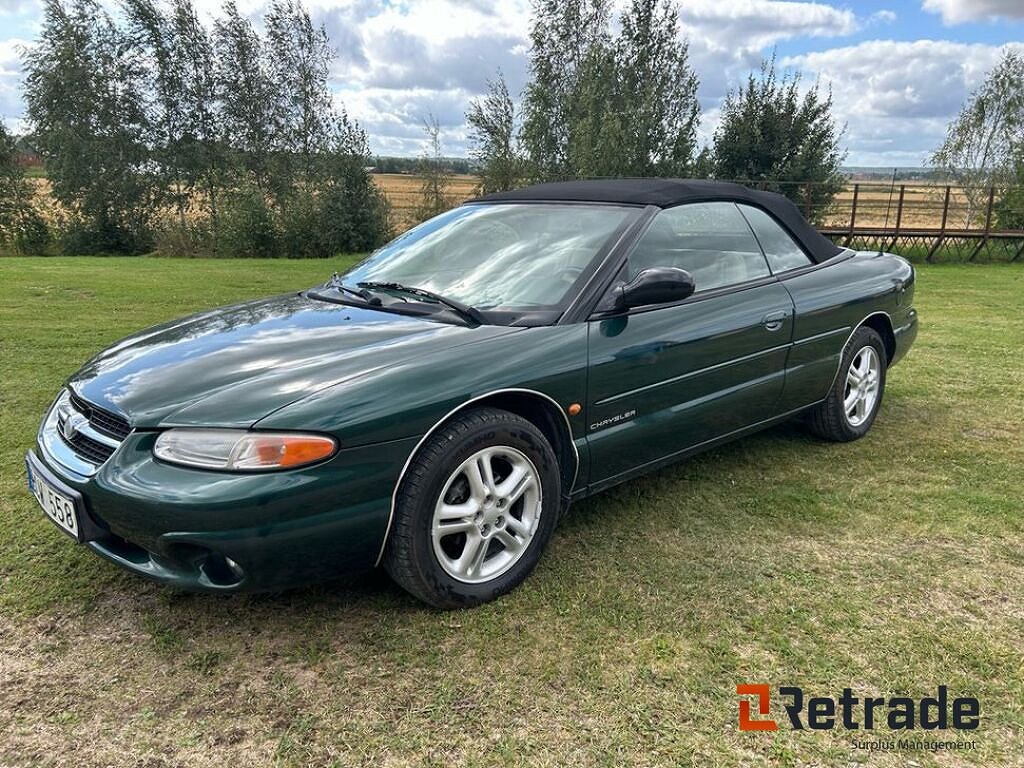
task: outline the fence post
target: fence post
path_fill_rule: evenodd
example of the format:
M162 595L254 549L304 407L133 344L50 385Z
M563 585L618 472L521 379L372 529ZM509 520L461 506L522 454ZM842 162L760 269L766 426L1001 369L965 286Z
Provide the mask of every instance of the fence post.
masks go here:
M986 220L983 238L972 253L968 260L969 262L973 262L975 258L986 245L991 231L991 227L994 203L995 191L995 185L990 187L987 205L986 214Z
M860 184L855 182L853 194L851 213L848 231L844 245L848 246L852 240L857 210Z
M895 228L889 250L895 247L898 238L900 233L903 211L906 184L901 184L899 194L895 224Z
M811 183L807 182L804 186L805 202L805 217L809 223L812 219L812 190Z
M947 185L945 189L945 196L939 235L926 257L926 262L932 262L934 254L944 240L948 217L951 194L951 186Z

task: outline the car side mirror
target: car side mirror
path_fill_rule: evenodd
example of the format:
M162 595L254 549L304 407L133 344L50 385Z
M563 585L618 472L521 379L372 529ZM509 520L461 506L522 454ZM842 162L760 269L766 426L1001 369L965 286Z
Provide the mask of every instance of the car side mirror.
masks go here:
M629 282L616 289L615 310L623 310L641 306L671 303L681 301L695 292L695 281L690 273L682 269L669 267L658 267L642 270Z

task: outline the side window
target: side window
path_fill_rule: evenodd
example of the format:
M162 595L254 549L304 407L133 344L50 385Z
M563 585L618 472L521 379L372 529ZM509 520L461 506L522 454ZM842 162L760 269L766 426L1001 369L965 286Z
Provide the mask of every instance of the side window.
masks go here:
M754 232L774 274L801 267L808 266L812 262L803 250L781 226L767 213L751 206L739 205Z
M748 225L733 202L712 202L683 205L661 211L638 241L628 259L628 274L630 278L645 269L655 267L675 267L686 270L693 276L698 292L745 282L770 275L770 271Z

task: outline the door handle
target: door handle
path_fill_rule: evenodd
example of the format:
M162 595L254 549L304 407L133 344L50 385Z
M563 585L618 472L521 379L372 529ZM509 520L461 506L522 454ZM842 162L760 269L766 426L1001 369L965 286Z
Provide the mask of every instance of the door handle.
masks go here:
M783 328L785 321L788 316L788 313L784 311L779 311L767 314L762 319L762 324L765 329L771 332L777 331Z

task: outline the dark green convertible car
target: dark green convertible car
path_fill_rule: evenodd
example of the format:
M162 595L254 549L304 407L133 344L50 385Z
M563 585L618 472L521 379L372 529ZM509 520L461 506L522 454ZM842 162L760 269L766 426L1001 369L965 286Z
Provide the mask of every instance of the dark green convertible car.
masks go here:
M799 415L824 439L846 441L864 436L879 413L888 369L904 355L916 336L913 268L897 255L841 249L814 231L786 198L725 183L649 179L548 184L477 199L421 224L317 288L206 312L144 331L101 352L70 378L46 416L27 460L29 486L52 521L75 539L124 568L175 586L221 592L274 589L382 565L408 592L438 607L472 606L513 589L531 572L570 502L715 445Z

